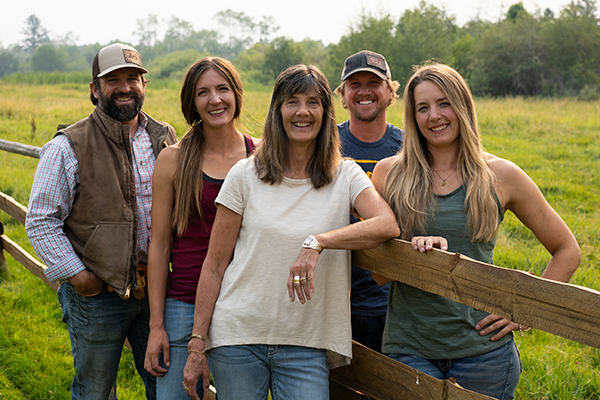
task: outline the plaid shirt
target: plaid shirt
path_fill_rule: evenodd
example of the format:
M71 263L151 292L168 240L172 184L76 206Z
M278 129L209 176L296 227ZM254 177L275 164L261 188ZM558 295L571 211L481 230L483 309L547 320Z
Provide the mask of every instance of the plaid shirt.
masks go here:
M65 135L58 135L43 147L31 191L26 222L27 235L35 251L48 268L44 273L51 282L63 281L82 271L86 268L74 251L70 242L63 230L64 220L69 216L74 199L79 190L78 162L74 151ZM152 175L156 161L149 136L146 130L147 118L140 112L140 125L134 137L130 138L133 156L138 213L138 257L141 262L147 262L147 253L150 240L150 212L152 197Z

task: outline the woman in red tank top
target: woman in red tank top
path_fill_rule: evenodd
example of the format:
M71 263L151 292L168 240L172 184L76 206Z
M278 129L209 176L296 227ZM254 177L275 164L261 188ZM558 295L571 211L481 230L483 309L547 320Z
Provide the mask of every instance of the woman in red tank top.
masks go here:
M187 347L192 331L196 288L205 256L216 209L214 202L223 181L231 167L240 160L250 156L258 140L239 132L234 125L241 112L242 102L242 85L238 73L229 61L216 57L205 57L193 64L186 74L181 92L182 112L190 128L179 143L162 151L157 159L153 180L153 205L151 215L151 239L148 264L148 283L151 314L150 323L150 333L144 368L157 378L157 399L188 399L186 391L182 385L184 367L187 360ZM198 395L202 398L202 383L197 386Z

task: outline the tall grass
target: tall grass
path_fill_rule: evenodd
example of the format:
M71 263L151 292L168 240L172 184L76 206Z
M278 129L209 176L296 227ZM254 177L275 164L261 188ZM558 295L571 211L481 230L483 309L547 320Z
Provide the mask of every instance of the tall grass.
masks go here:
M477 103L484 146L489 152L512 161L522 167L538 185L547 199L572 229L582 249L583 261L570 282L600 290L599 256L600 206L600 103L569 100L535 100L508 98L503 100L480 99ZM0 399L68 399L72 376L72 364L68 334L63 323L54 292L8 256L11 276L0 284ZM523 373L516 394L518 399L600 399L600 351L544 332L530 331L524 337L516 336L523 362ZM39 86L0 84L0 138L40 146L52 137L58 124L75 122L93 111L87 85L67 84L53 86ZM497 265L541 274L550 256L531 233L511 213L507 213L498 238L495 259ZM0 151L0 190L27 204L37 160ZM149 83L145 109L152 117L171 122L180 137L188 130L179 108L179 93L175 86ZM237 126L241 131L260 136L270 99L269 92L246 92L243 113ZM142 399L143 395L141 380L137 377L130 352L124 351L118 381L118 395L124 399ZM0 217L8 236L33 254L22 226L0 211ZM388 121L402 127L402 105L400 101L388 109ZM343 121L348 115L336 99L338 121Z

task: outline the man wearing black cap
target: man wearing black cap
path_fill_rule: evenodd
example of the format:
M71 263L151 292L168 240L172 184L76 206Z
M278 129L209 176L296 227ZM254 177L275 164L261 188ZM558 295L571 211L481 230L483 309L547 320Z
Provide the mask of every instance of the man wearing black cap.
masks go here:
M75 371L72 387L72 399L108 399L115 385L121 352L125 339L129 339L137 369L146 385L147 398L155 399L155 378L146 372L143 367L149 328L149 308L145 286L147 253L150 237L150 209L152 197L151 179L157 155L164 147L177 141L174 129L169 125L155 120L141 111L145 96L145 73L139 53L133 47L116 43L101 49L94 59L92 69L93 79L90 85L90 98L96 108L91 115L59 131L42 150L30 197L26 226L28 237L36 252L48 267L45 273L50 282L60 282L58 297L70 335Z
M339 134L341 139L343 156L353 158L370 177L377 162L384 158L394 155L401 148L403 140L403 131L386 121L386 110L396 100L399 83L392 80L390 69L383 55L366 50L363 50L347 58L342 72L341 83L334 93L341 96L343 106L349 110L350 119L338 125ZM353 265L352 270L351 305L352 335L354 340L381 353L381 343L387 306L387 296L390 284L381 287L373 281L369 272ZM351 216L352 222L356 222L356 218Z

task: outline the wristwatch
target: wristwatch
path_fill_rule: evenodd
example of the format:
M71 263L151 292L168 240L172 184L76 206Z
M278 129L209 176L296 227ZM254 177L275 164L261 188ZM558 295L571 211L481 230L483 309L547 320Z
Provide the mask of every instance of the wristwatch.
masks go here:
M310 235L304 240L302 244L302 248L305 248L315 250L320 254L322 252L323 248L319 243L316 238L312 235Z

